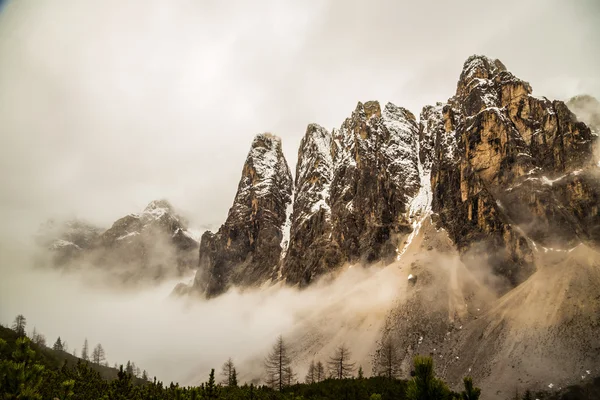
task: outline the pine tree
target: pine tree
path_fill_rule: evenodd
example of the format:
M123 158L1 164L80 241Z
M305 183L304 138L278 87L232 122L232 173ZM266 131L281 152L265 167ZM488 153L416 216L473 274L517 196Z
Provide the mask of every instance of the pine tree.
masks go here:
M218 397L218 389L215 383L214 370L215 369L211 369L208 382L206 384L204 390L204 397L207 399L217 399Z
M309 364L308 372L305 378L305 383L310 384L315 383L316 381L316 368L314 360Z
M134 371L131 361L128 360L125 369L128 374L133 375L133 371Z
M355 367L355 363L350 362L351 357L351 353L349 349L343 344L336 349L334 355L330 359L328 363L330 374L333 378L342 379L351 377Z
M229 386L236 386L237 384L237 378L235 375L235 385L233 384L234 382L234 376L236 373L234 364L231 358L229 358L223 365L221 375L223 378L221 382L223 384Z
M380 349L378 349L377 354L376 375L384 376L390 379L397 378L401 372L401 360L399 356L397 347L390 337L384 341Z
M320 382L325 379L325 372L324 367L321 361L318 361L315 367L315 372L316 382Z
M231 387L236 387L238 386L237 377L237 372L235 368L233 369L232 378L230 384Z
M430 400L442 400L447 399L450 395L450 390L442 380L435 378L433 366L433 361L431 357L425 357L417 356L414 360L414 376L408 383L406 391L406 398L409 400L421 400L425 399Z
M146 370L143 370L142 376L142 380L147 381L149 380L148 375Z
M101 344L98 344L94 349L92 353L92 362L99 365L104 361L105 361L105 352Z
M461 399L464 400L478 400L480 396L481 392L481 388L474 387L472 378L470 377L465 377L463 381L465 389L461 394ZM525 400L531 400L531 398L527 399Z
M16 316L14 321L12 325L12 330L13 330L17 333L18 337L22 337L26 336L26 318L21 314L20 314Z
M86 337L81 353L81 359L86 360L84 361L89 361L88 341Z
M20 399L37 400L42 399L40 391L44 382L45 369L43 365L36 363L36 354L34 350L30 348L30 341L25 335L16 340L16 347L12 354L12 359L0 359L0 391L3 399ZM8 346L6 342L0 338L0 350L4 350Z
M59 336L53 346L52 349L56 351L63 351L63 344L61 340L60 336Z
M267 375L267 384L273 388L281 391L285 386L289 385L291 378L288 373L291 372L291 360L288 354L287 347L283 340L282 336L280 335L273 347L271 352L267 357L264 362Z
M362 379L364 378L364 374L363 371L362 366L359 366L358 373L358 379Z

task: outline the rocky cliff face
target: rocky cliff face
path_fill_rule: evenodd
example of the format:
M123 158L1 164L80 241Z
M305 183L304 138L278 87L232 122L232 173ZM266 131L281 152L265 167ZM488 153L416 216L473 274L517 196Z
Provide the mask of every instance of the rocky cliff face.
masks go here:
M250 286L257 285L278 277L285 232L291 210L293 184L291 174L282 152L280 139L270 134L260 134L255 137L243 168L242 174L234 201L225 222L216 233L207 232L203 234L200 246L199 268L194 283L195 289L204 293L209 297L220 294L232 285L241 286Z
M591 175L593 171L592 148L596 138L585 124L579 122L563 103L533 96L530 85L512 75L500 61L474 55L466 61L458 83L456 95L445 104L425 108L422 114L421 131L422 149L431 149L429 137L435 136L432 152L421 157L432 158L433 211L439 216L439 225L447 229L451 237L463 254L485 256L496 272L506 277L515 286L532 273L532 249L538 244L551 247L558 243L569 245L581 240L597 241L598 213L598 187Z
M371 101L363 104L359 103L350 117L331 134L321 127L310 125L300 147L296 177L296 186L290 247L284 262L283 275L287 283L305 285L316 278L339 267L345 263L371 263L383 260L388 262L394 259L403 237L411 231L411 225L407 214L408 204L418 191L420 186L418 163L417 139L418 127L414 114L389 102L382 110L378 102Z
M534 271L533 251L536 247L571 246L581 241L600 242L599 193L596 163L592 157L597 136L561 102L533 96L530 85L511 74L500 61L473 55L465 63L457 85L456 94L446 102L424 107L419 121L407 110L389 103L383 109L377 101L361 102L339 128L330 132L315 124L309 125L300 146L296 171L293 210L288 221L291 202L292 183L278 140L270 135L259 135L254 141L243 171L237 194L226 222L216 234L208 232L203 235L200 252L200 267L194 286L210 296L217 295L231 285L258 285L272 279L283 279L289 284L303 286L345 264L388 263L400 257L420 227L423 217L430 213L437 226L446 230L467 264L489 263L496 274L505 278L503 290L518 285ZM583 107L580 99L571 101L571 108Z
M291 223L289 246L283 264L282 275L287 282L305 284L311 281L314 277L327 272L340 265L342 257L338 243L332 239L332 216L330 202L330 193L334 170L332 151L333 136L324 128L315 124L310 124L300 145L296 170L294 201Z
M38 237L38 243L51 251L54 266L70 268L89 265L112 270L122 281L152 279L183 274L196 267L198 243L188 230L186 221L178 215L166 200L152 201L141 213L131 214L118 220L108 229L104 231L80 221L70 221L63 225L54 223L51 236L47 223Z

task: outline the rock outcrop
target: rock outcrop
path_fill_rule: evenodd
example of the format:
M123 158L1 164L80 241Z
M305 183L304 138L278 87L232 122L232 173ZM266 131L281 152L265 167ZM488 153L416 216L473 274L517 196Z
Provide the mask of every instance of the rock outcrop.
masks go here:
M332 135L324 128L315 124L309 125L300 145L296 170L293 212L291 222L289 246L283 263L282 276L290 283L303 285L308 283L315 277L323 274L339 266L343 259L337 242L332 239L332 216L330 204L330 192L334 171L332 152Z
M278 277L282 250L282 242L286 241L284 234L291 210L293 184L290 171L282 152L281 139L270 134L260 134L255 137L243 168L242 175L233 204L229 211L227 219L217 233L205 232L202 237L200 247L199 266L194 283L194 288L209 297L215 296L225 291L231 286L255 286Z
M389 103L382 109L377 101L359 103L349 119L331 134L316 125L310 125L300 147L296 177L296 189L289 250L284 262L283 275L287 283L305 285L316 278L339 267L345 263L371 263L379 261L389 262L395 258L402 239L412 230L407 213L410 200L415 196L420 187L417 144L418 126L414 115L407 110Z
M466 61L458 83L456 95L443 105L423 109L420 136L423 150L431 149L431 137L435 136L432 154L426 152L420 156L426 162L429 157L433 158L431 183L433 192L432 209L437 214L439 225L445 228L463 254L471 253L480 262L484 256L497 273L506 277L511 285L517 285L533 272L532 250L536 243L551 247L559 242L567 245L582 240L597 240L598 214L598 186L591 177L592 153L595 137L584 123L579 122L563 103L533 96L530 85L511 74L500 61L474 55Z

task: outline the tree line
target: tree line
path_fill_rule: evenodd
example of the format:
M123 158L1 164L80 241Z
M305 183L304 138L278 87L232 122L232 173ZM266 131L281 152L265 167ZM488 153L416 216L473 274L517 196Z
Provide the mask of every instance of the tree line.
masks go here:
M106 359L106 354L102 344L98 343L90 353L89 348L88 339L85 338L79 357L82 360L106 367L110 367ZM27 337L26 330L27 320L25 316L20 314L15 317L11 329L20 337ZM125 368L128 373L137 378L148 380L148 374L146 370L141 370L133 361L128 360ZM30 336L31 342L41 347L48 347L45 335L37 331L35 326ZM55 351L69 353L69 348L67 342L63 340L59 336L50 348ZM76 349L74 349L71 354L76 357L78 357ZM112 368L118 369L116 362Z
M427 357L415 357L413 368L413 378L408 381L398 379L400 369L397 349L387 340L381 347L381 356L374 370L379 372L375 377L365 378L361 366L357 369L348 347L342 344L337 347L326 362L311 361L303 383L299 383L296 375L292 368L292 356L283 337L279 336L264 361L265 375L265 385L239 384L236 366L230 357L221 367L221 380L217 383L214 368L210 372L208 381L194 387L181 387L176 384L165 385L156 378L152 381L144 380L134 380L135 374L140 370L131 362L119 366L116 379L110 381L101 378L100 373L89 367L101 359L94 350L89 357L87 339L82 349L80 358L76 365L52 369L43 364L39 355L40 346L25 334L25 318L19 315L12 327L16 338L12 344L0 338L0 391L5 399L97 399L171 399L175 400L220 399L347 399L375 400L388 399L430 400L477 400L481 394L470 378L465 378L463 392L454 392L440 379L435 376L432 359ZM64 343L57 338L59 345Z

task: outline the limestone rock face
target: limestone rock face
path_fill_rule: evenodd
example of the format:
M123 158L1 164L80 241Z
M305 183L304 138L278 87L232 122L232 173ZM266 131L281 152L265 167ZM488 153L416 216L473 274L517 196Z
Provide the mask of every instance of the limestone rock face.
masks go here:
M532 273L532 249L538 244L551 247L557 243L570 244L582 240L597 240L598 212L598 186L591 177L594 166L592 154L596 137L585 124L578 121L563 102L533 97L530 85L511 74L500 61L474 55L466 61L458 83L456 95L444 105L424 108L420 126L421 158L425 161L432 159L432 208L439 218L439 224L448 230L450 236L462 252L485 256L497 272L507 278L510 284L516 285Z
M271 280L284 280L287 284L304 286L346 264L386 263L399 258L429 211L437 226L445 229L467 264L488 263L497 275L504 277L504 289L516 286L533 272L533 252L536 247L569 246L581 241L599 242L598 179L592 178L598 171L592 155L598 137L561 102L533 96L531 86L508 71L500 61L473 55L465 63L457 85L456 94L446 102L424 107L418 122L410 111L389 103L383 107L376 101L360 103L339 129L328 130L316 124L309 125L300 145L294 186L277 138L267 135L256 136L246 162L236 197L227 219L217 233L206 232L201 240L199 268L194 286L209 296L217 295L231 286L256 286ZM571 108L583 107L580 99L571 101Z
M334 131L333 151L335 168L332 182L330 203L332 211L333 229L332 240L338 243L346 261L352 263L360 262L369 263L381 260L391 260L395 257L401 235L412 231L407 215L409 201L417 194L420 185L417 144L418 126L414 115L407 110L389 103L382 110L378 102L371 101L364 104L359 103L352 116L343 123L340 129Z
M409 201L418 193L420 185L417 144L418 127L414 115L408 111L389 103L382 109L378 102L372 101L365 103L359 103L350 117L331 134L316 125L310 125L300 147L296 177L296 186L290 246L284 262L283 275L287 283L305 285L325 273L333 270L345 263L371 263L379 261L389 262L395 258L402 237L412 230L407 214Z
M231 286L248 286L259 285L278 276L285 230L291 209L293 185L291 174L282 152L280 139L270 134L260 134L255 137L243 168L242 174L234 201L225 222L216 233L207 232L203 234L200 246L199 266L194 283L194 287L209 297L218 295Z
M288 283L305 285L310 282L313 278L339 266L342 261L342 256L338 244L332 240L332 217L330 203L330 192L334 169L332 153L332 135L324 128L315 124L310 124L300 145L296 170L293 212L291 220L290 239L286 255L283 261L282 275Z

